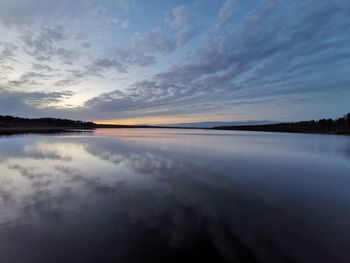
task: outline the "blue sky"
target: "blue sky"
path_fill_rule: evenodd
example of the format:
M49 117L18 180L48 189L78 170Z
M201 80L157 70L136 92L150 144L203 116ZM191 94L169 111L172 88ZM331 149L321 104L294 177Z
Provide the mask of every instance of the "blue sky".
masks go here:
M146 123L153 124L210 121L272 120L279 121L341 116L350 111L350 2L343 0L324 1L314 0L281 0L259 1L228 0L224 1L108 0L0 0L0 113L28 117L39 117L48 116L121 123Z

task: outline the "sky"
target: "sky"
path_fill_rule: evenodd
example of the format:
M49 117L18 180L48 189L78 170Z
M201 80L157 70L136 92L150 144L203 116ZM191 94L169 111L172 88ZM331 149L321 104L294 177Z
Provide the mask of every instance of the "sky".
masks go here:
M317 0L202 0L198 1L178 0L0 0L0 115L14 115L24 117L55 117L97 121L101 123L139 124L165 124L210 121L233 121L256 120L291 121L339 117L350 111L350 0L321 1Z

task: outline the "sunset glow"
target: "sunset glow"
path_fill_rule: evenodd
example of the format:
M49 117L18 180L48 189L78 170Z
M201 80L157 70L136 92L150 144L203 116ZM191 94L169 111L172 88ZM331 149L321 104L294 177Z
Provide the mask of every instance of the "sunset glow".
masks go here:
M283 121L339 117L348 111L350 102L349 75L350 53L349 46L350 36L349 1L338 0L332 1L257 1L224 0L216 1L186 1L90 0L86 1L22 0L0 1L0 114L24 117L54 117L126 124L165 124L208 121L265 120Z

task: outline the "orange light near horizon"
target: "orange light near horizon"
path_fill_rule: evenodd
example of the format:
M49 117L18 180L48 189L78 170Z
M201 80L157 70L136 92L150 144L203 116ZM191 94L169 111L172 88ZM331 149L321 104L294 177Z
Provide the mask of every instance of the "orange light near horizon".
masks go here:
M131 125L162 125L178 123L187 122L198 121L198 119L179 117L149 117L145 118L139 118L121 119L103 120L99 120L95 121L95 123L100 124L110 124Z
M177 117L171 116L167 116L165 117L150 117L138 118L120 119L100 120L96 120L95 123L100 124L108 124L131 125L167 125L181 123L193 123L197 122L218 121L233 121L232 118L229 119L217 117L191 117L185 116ZM241 121L237 119L236 119L236 121Z

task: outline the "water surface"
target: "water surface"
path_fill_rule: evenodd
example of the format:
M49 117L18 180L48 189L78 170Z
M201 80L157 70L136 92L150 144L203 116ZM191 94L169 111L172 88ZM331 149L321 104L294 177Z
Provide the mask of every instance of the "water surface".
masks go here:
M331 262L350 263L350 137L345 136L229 131L137 129L100 130L92 134L24 135L0 138L0 263L95 262L200 262L204 260L214 262Z

